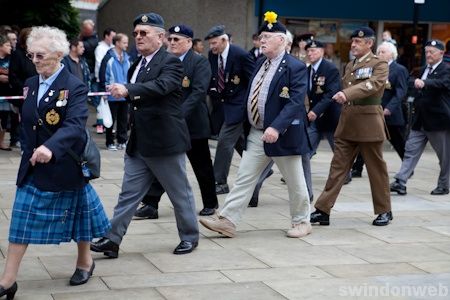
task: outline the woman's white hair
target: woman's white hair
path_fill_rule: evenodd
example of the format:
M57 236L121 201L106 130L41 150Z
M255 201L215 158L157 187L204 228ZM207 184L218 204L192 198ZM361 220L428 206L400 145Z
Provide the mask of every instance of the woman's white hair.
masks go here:
M46 45L49 51L54 52L61 52L64 56L68 55L70 47L66 34L61 30L55 27L43 26L39 26L37 27L33 27L27 40L27 48L30 48L34 43L43 39L47 41Z
M397 47L391 42L386 41L384 42L383 42L378 46L377 51L378 53L378 49L382 46L384 46L388 48L392 55L392 59L395 61L397 59L398 55Z

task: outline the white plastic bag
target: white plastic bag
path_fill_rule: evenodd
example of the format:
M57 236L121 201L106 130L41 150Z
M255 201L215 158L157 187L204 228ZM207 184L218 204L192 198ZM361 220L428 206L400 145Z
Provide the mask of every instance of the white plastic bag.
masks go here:
M103 122L103 125L108 128L110 128L113 124L113 122L111 112L109 106L108 101L105 97L101 97L100 102L97 108L98 114L100 118Z

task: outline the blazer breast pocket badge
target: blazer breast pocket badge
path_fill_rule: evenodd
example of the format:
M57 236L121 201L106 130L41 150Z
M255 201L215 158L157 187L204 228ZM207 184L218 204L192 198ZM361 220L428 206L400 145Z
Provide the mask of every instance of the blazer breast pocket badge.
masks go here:
M282 89L281 94L280 92L279 97L289 99L290 97L289 92L289 88L285 86Z
M316 90L316 94L320 94L324 93L323 89L322 88L325 84L325 78L326 80L325 76L319 76L316 81L317 88Z
M52 125L57 125L60 121L60 115L53 109L50 110L50 111L46 113L46 120L47 124Z

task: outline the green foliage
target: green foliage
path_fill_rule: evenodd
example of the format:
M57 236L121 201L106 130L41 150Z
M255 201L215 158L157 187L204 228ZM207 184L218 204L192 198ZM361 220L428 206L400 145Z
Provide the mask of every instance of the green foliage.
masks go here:
M47 25L57 27L65 31L69 39L78 35L79 31L79 14L77 9L72 7L69 0L9 0L7 1L1 1L3 9L2 10L2 19L1 23L9 25L17 25L22 28L27 27L43 25ZM8 11L7 13L6 7L8 7Z

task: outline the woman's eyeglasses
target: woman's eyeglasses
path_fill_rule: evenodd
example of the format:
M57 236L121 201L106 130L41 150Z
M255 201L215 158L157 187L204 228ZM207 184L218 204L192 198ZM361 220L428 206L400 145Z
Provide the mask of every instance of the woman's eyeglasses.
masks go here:
M35 53L29 52L25 55L31 60L33 60L33 58L36 58L38 60L42 60L46 58L47 54L41 53Z

